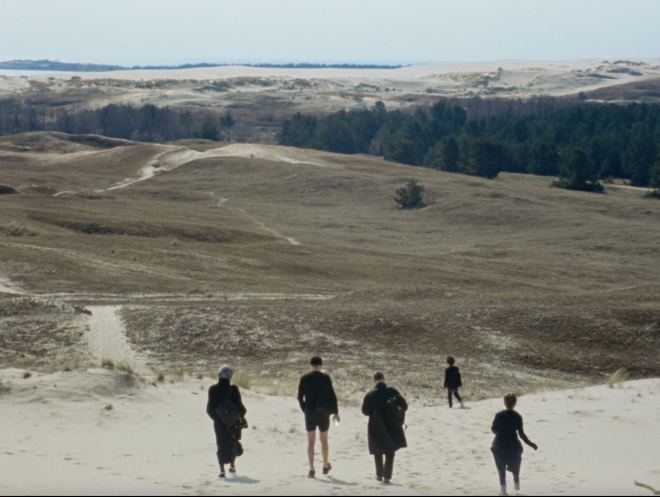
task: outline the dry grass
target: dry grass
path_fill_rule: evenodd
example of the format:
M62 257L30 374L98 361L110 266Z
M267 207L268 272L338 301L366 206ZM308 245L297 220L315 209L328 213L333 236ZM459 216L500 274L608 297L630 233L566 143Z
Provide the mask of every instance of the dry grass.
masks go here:
M252 388L292 394L312 355L321 354L347 399L362 396L375 370L382 370L393 383L419 398L438 398L438 359L453 354L467 359L461 366L472 399L501 394L501 389L527 391L538 387L605 382L609 373L625 365L634 376L660 375L657 301L660 297L659 234L660 203L649 201L633 190L606 188L607 194L597 196L551 189L547 178L506 174L492 181L393 164L374 157L350 157L296 150L299 160L322 161L326 167L246 158L203 159L122 190L89 195L133 175L163 148L143 144L99 150L83 159L65 150L90 151L89 146L54 134L44 141L40 161L26 161L21 152L6 151L25 137L4 138L0 162L7 184L30 184L37 177L42 187L80 193L55 197L30 192L0 197L0 210L10 219L22 220L40 236L29 239L9 237L0 240L0 271L35 292L81 292L71 299L81 306L102 302L131 304L123 314L131 344L171 378L180 377L169 370L200 371L200 365L230 361L245 378L236 380ZM0 298L1 365L21 359L24 368L40 371L62 351L83 348L82 333L74 323L85 316L13 298ZM392 199L395 189L413 174L439 202L428 208L413 212L397 211ZM331 300L240 298L259 293L333 295ZM501 361L508 365L506 370L490 366Z
M113 360L108 358L103 358L105 359L102 359L101 367L107 369L113 370L115 368L115 364Z
M613 388L617 385L622 384L630 380L631 376L627 369L621 368L612 374L608 379L607 384L609 388Z

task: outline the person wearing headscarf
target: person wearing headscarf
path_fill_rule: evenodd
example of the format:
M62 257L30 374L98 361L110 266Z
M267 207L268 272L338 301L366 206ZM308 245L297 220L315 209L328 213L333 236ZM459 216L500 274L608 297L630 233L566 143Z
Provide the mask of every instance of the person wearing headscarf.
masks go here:
M225 465L229 465L229 473L236 473L235 459L242 454L243 450L241 443L242 429L248 427L245 418L247 410L243 404L239 388L231 383L233 372L229 366L225 365L218 370L218 382L209 388L208 395L207 413L214 423L217 448L217 457L220 468L220 478L225 478ZM228 399L236 409L242 413L238 421L231 426L227 426L218 413L218 408Z

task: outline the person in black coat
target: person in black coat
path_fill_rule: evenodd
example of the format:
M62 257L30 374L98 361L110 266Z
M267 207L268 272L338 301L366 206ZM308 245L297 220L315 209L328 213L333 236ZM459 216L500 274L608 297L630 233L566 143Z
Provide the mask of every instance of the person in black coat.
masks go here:
M522 416L514 410L517 403L517 395L508 393L504 398L505 410L498 413L495 417L492 426L492 431L495 435L491 450L494 456L500 480L501 491L500 495L506 495L506 471L512 471L516 490L520 490L520 481L519 476L522 459L523 448L517 435L530 447L537 451L538 446L529 440L524 431Z
M459 369L455 365L455 359L450 356L446 359L449 366L445 371L445 376L443 388L447 392L449 407L453 408L452 395L458 400L462 408L465 406L457 390L463 386L461 376Z
M217 456L220 467L220 478L225 478L225 465L230 464L229 473L236 473L235 459L242 454L243 450L240 441L242 437L242 429L248 426L245 417L247 410L243 404L239 388L229 383L234 373L229 366L223 366L218 373L218 383L211 386L208 392L207 414L213 420L217 447ZM242 411L242 418L232 426L226 426L215 409L227 399Z
M390 398L397 397L399 409L405 413L408 407L406 402L396 389L389 387L385 384L385 379L383 373L376 373L374 377L374 389L365 396L362 407L362 411L365 416L369 416L368 431L369 452L375 457L377 479L389 483L392 478L395 453L399 449L408 447L403 427L396 423L388 422L387 409L387 403ZM382 462L385 456L385 463Z

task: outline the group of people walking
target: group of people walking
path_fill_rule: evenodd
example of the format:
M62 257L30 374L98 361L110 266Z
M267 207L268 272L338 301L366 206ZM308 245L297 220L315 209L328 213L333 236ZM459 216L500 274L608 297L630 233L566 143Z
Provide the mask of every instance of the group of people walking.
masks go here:
M363 398L362 413L368 417L368 447L375 460L376 478L388 485L393 477L395 453L408 445L405 434L405 416L409 405L397 390L387 385L383 374L379 372L373 376L374 388ZM309 478L316 478L315 459L316 440L318 430L323 463L322 472L327 476L332 469L329 459L328 435L332 419L337 425L340 421L338 401L330 376L322 372L323 360L319 357L313 357L310 362L311 371L300 379L297 398L304 417L308 441ZM245 418L247 410L243 404L239 388L231 383L233 372L229 366L223 366L218 373L218 383L210 387L208 394L207 412L213 421L216 438L218 462L220 466L220 478L226 478L226 465L230 473L236 473L236 458L243 454L241 439L242 430L249 427ZM517 400L516 394L507 394L504 399L505 409L496 415L491 428L495 436L491 449L500 479L501 495L507 495L506 472L512 472L516 490L520 490L520 471L523 449L518 437L535 450L539 449L524 433L522 416L515 411ZM458 391L463 385L460 373L453 357L448 357L443 388L447 391L449 407L453 408L453 397L458 401L463 409L464 403Z

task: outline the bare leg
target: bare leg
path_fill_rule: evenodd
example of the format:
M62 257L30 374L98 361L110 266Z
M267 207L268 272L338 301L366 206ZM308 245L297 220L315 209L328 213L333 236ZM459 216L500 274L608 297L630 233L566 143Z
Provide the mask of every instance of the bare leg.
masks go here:
M315 451L316 435L316 431L312 432L307 432L308 438L308 456L310 471L314 471L314 461Z
M323 465L324 469L328 468L329 451L328 436L328 432L320 433L320 440L322 449Z

